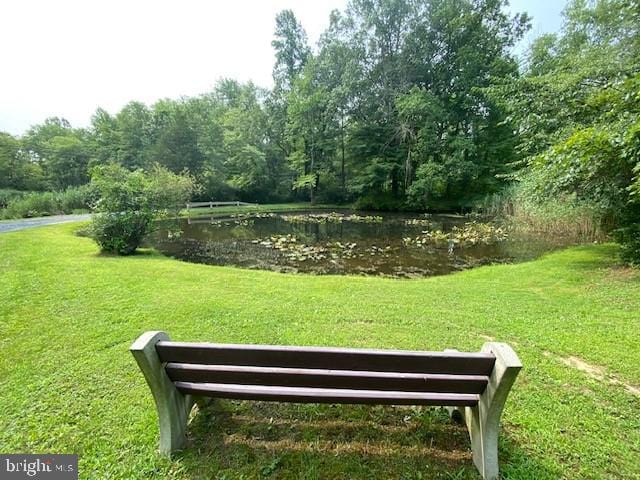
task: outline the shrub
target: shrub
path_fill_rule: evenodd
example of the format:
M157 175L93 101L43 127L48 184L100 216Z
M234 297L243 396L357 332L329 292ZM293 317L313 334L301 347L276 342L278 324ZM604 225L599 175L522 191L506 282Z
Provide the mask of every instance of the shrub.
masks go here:
M159 166L154 166L147 174L141 170L130 171L119 165L112 164L98 167L93 171L91 184L99 194L91 227L91 236L105 252L127 255L132 254L151 230L154 219L167 214L170 209L178 210L190 197L194 189L193 179L187 175L177 175Z
M358 210L390 211L401 210L405 209L403 200L395 197L389 192L384 193L370 194L358 198L353 207Z
M72 213L79 210L92 210L98 199L98 194L95 188L91 184L87 184L77 187L73 187L66 190L59 196L60 208L64 213Z
M616 240L622 245L622 258L624 262L637 267L640 266L640 203L634 201L629 205L621 219L621 226L614 232Z
M622 249L622 258L624 262L634 266L640 266L640 224L636 223L619 229L616 232L616 239L620 242Z
M5 208L12 202L26 195L31 192L26 191L22 191L13 189L0 189L0 209Z
M94 215L91 228L91 236L96 241L103 251L123 255L129 255L133 253L141 243L145 236L150 231L149 227L154 217L151 211L129 211L120 213L109 213L107 212Z
M90 210L96 199L95 192L93 188L89 185L69 188L62 192L22 192L22 195L14 194L9 200L5 209L0 212L1 218L26 218L31 217L73 213L79 210Z

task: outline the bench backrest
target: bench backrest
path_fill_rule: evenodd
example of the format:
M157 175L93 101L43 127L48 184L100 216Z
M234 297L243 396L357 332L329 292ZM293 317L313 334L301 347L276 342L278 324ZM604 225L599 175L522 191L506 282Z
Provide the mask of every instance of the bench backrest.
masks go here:
M205 383L317 388L339 388L412 392L428 392L474 394L481 394L485 389L494 366L495 357L492 353L437 352L358 349L195 343L161 341L156 344L156 349L170 379L175 382Z

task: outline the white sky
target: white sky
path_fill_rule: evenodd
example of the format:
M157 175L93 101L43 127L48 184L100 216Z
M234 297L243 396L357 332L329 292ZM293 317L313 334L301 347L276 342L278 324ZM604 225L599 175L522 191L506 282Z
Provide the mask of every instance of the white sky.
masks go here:
M271 45L277 11L291 7L306 30L313 45L328 25L329 12L335 8L344 9L348 0L0 0L0 40L3 70L0 74L0 130L20 135L30 126L52 115L66 118L75 126L87 126L98 105L114 113L132 99L150 104L160 98L199 94L210 90L217 79L227 77L245 81L252 80L260 86L270 87L274 55ZM535 18L533 34L558 30L559 14L566 0L512 0L514 11L529 11Z

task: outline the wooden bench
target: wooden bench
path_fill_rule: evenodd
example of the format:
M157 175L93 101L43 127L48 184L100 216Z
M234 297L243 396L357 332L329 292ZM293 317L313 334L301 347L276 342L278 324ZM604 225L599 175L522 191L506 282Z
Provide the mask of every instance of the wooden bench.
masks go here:
M500 417L509 391L522 365L514 351L505 343L485 343L481 352L471 353L452 351L439 352L225 344L172 342L165 332L145 332L133 344L130 349L145 377L156 403L160 427L160 452L168 455L184 446L188 417L195 397L202 397L287 402L354 404L425 405L450 407L461 412L469 431L474 463L484 479L495 479L498 475L498 437Z

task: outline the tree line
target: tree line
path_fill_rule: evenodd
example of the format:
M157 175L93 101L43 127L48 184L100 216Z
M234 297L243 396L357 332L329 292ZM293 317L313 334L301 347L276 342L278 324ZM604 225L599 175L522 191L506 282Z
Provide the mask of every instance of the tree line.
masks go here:
M266 202L296 200L319 202L359 202L361 206L388 208L429 208L436 204L463 205L485 194L499 190L516 157L516 126L509 121L506 110L488 95L485 88L518 75L518 66L510 51L529 26L527 15L507 16L504 0L352 0L344 12L333 11L329 26L313 49L303 28L290 9L277 14L273 44L276 54L271 90L225 78L217 83L211 92L195 97L161 100L150 106L133 101L113 115L101 108L96 111L88 128L74 128L62 118L51 118L17 138L4 133L0 137L0 187L27 190L59 190L87 183L92 167L113 162L132 170L159 164L174 172L188 171L197 181L201 198Z

